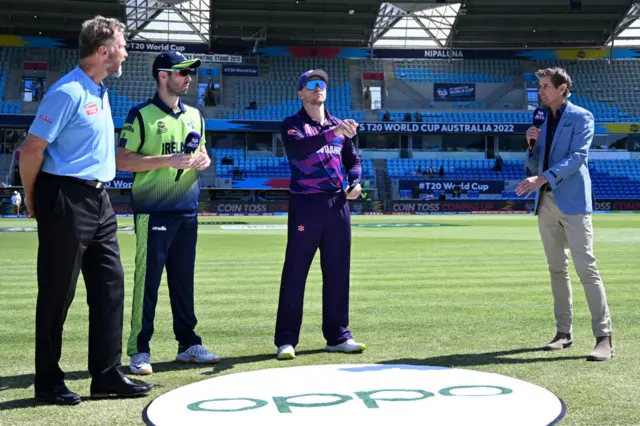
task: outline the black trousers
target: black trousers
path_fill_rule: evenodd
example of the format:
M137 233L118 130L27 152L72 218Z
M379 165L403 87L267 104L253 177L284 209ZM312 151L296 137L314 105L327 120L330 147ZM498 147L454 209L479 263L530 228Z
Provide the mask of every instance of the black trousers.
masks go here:
M124 294L124 276L117 239L117 223L115 214L106 191L85 185L66 177L40 173L35 183L34 194L35 215L38 223L38 257L37 262L38 290L36 317L35 392L49 391L63 383L64 374L59 365L61 354L63 325L69 308L73 300L80 270L85 281L89 310L89 338L88 361L89 371L94 379L119 374L117 368L121 362Z

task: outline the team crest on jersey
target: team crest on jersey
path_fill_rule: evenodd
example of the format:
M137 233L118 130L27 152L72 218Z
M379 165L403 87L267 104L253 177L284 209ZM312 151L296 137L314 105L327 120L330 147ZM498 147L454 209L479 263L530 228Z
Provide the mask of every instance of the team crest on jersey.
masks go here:
M166 124L162 121L159 121L157 124L157 134L160 135L165 133L169 130L166 128Z
M192 120L188 120L186 123L187 127L191 130L195 130L195 126Z

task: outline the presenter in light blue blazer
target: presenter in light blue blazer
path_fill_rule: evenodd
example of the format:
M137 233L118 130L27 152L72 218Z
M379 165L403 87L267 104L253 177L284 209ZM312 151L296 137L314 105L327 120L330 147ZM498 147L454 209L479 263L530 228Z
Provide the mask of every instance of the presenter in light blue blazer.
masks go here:
M569 102L571 79L567 72L560 68L549 68L536 72L539 82L539 95L546 112L546 120L542 126L529 128L525 136L530 146L524 162L528 177L517 186L517 194L528 196L535 192L535 213L538 217L539 229L550 272L557 332L555 337L544 348L548 350L560 350L572 345L572 294L568 266L568 254L570 249L576 271L584 288L592 319L592 330L596 339L595 349L586 358L591 361L604 361L613 358L611 320L604 287L593 251L593 237L592 214L594 203L588 165L588 154L594 134L594 119L592 113Z

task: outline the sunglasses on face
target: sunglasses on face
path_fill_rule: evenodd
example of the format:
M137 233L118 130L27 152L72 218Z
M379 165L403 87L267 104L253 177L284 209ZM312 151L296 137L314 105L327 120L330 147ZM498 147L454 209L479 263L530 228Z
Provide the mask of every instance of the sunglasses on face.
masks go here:
M178 73L180 76L185 77L195 73L195 70L186 68L188 69L157 69L160 71L170 72L174 73Z
M321 90L325 90L327 87L327 83L322 80L313 80L307 82L304 87L308 89L309 90L315 90L318 86Z

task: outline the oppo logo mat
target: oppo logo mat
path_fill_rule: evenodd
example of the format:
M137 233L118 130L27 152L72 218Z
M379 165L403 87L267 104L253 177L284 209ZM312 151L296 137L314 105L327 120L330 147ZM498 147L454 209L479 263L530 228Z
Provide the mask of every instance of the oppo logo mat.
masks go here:
M536 426L557 424L565 414L564 404L557 396L543 388L520 380L491 373L440 367L401 365L359 365L343 364L269 369L228 375L197 382L169 392L157 398L145 410L144 417L148 424L157 425L195 424L232 425L250 424L264 426L279 425L395 425L529 425Z

